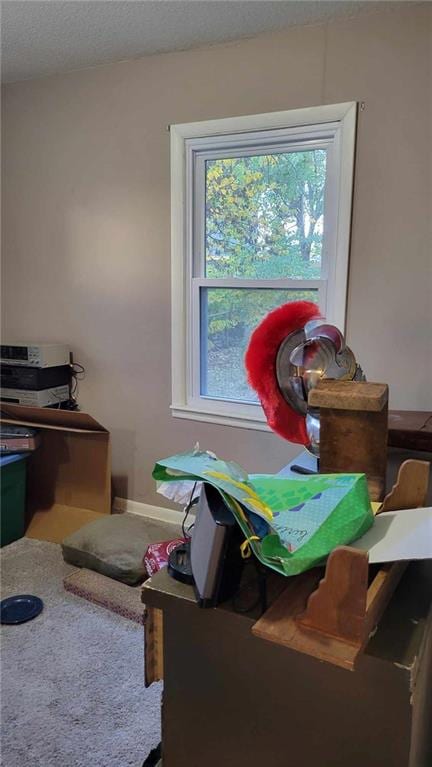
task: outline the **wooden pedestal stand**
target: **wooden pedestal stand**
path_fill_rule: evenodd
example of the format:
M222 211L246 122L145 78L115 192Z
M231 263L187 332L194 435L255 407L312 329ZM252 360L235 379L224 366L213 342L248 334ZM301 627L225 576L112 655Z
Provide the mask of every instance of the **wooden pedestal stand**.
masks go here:
M387 461L388 423L388 388L387 384L347 381L322 380L309 393L308 404L314 408L319 408L320 420L320 473L365 473L368 484L369 494L372 501L380 501L384 498Z
M316 657L347 669L353 670L357 659L378 623L408 563L401 562L382 565L370 583L368 553L342 545L333 551L327 562L324 578L320 582L320 571L314 570L291 578L286 589L251 629L254 635ZM395 510L425 506L429 474L429 462L408 460L400 468L397 481L392 490L386 497L379 513Z

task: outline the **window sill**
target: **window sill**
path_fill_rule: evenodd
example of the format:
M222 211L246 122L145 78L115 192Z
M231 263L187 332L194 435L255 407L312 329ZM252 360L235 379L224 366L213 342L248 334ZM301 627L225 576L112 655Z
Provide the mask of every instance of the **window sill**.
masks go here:
M249 416L241 415L236 415L223 410L222 408L216 412L216 411L209 408L186 405L171 405L171 410L173 417L203 422L240 428L270 432L271 430L263 414L261 417L253 415Z

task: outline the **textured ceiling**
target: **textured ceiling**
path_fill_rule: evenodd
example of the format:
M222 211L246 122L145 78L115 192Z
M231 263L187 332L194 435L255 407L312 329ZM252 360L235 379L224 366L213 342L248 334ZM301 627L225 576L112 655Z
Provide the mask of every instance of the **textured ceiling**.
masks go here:
M5 0L1 3L2 11L2 80L7 81L23 80L156 53L183 49L256 35L286 26L319 22L346 15L353 15L374 9L384 4L370 1L362 2L296 0L203 0L50 0Z

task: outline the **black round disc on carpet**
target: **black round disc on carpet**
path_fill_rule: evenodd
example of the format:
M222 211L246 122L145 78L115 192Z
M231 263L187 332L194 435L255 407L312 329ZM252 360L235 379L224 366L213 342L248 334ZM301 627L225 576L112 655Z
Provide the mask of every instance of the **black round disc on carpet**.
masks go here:
M2 600L0 604L0 624L20 624L31 620L41 613L43 609L43 603L40 598L32 595L16 595Z

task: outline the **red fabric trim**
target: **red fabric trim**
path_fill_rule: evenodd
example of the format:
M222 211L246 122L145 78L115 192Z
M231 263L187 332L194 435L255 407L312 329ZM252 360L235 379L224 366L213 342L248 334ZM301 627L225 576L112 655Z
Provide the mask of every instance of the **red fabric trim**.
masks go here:
M296 413L284 399L278 386L276 374L276 360L278 351L282 342L290 333L301 328L310 320L321 316L319 309L315 304L305 301L297 301L282 305L268 314L252 334L245 357L245 363L249 383L259 396L263 409L270 427L281 436L292 442L302 444L308 444L304 417Z

